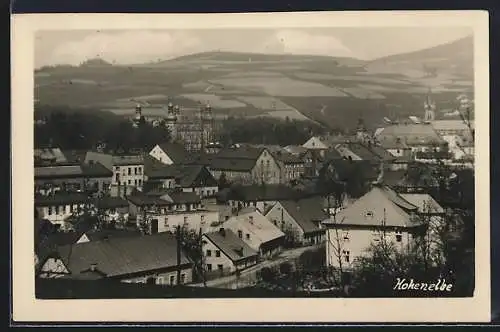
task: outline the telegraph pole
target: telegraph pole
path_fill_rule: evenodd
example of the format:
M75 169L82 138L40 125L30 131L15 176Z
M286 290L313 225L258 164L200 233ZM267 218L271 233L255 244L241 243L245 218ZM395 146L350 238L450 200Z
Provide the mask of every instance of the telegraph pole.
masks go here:
M181 231L181 227L179 224L177 227L176 241L177 239L177 285L180 285L181 273L181 252L182 248L181 246L182 238Z

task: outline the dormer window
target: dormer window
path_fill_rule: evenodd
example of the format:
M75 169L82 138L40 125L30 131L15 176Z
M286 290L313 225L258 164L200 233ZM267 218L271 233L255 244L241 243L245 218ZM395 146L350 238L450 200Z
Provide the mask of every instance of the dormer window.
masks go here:
M365 213L365 217L368 219L372 219L374 216L374 215L373 211L368 211Z

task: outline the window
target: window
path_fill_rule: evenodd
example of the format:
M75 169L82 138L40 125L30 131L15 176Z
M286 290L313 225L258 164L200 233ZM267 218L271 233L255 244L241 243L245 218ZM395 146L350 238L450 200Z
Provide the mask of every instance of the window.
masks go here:
M346 231L345 233L344 231L343 238L345 241L349 241L349 233Z
M206 252L206 256L209 257L211 257L211 250L207 250Z
M222 264L218 264L218 270L221 271L223 270L223 265Z
M59 214L63 214L64 212L64 206L59 206L58 208L58 212Z
M53 207L49 206L48 209L48 215L52 215L53 213Z
M238 230L238 237L241 238L243 237L243 234L241 230Z
M246 235L246 239L249 240L250 240L250 234L247 233Z
M184 224L188 223L188 218L186 215L184 218Z
M70 213L73 213L73 204L70 204L69 209L70 209Z
M164 277L157 277L156 280L156 284L160 284L158 285L164 284Z
M373 211L367 211L365 215L366 218L368 219L372 219L374 215Z
M137 175L138 173L138 168L136 167L134 167L134 174Z
M141 186L142 184L142 180L140 179L138 179L138 185Z
M134 185L137 186L137 179L134 179Z
M207 264L207 271L212 271L212 264Z
M173 276L170 276L170 285L174 285L175 283L175 276L171 275Z
M204 215L200 215L202 216L200 217L202 222L204 221L205 217Z
M128 175L131 175L131 167L128 167Z
M181 277L180 284L184 284L185 283L186 275L185 274L181 274Z
M400 231L396 231L396 241L398 242L402 242L402 232Z
M128 183L128 185L131 185L131 180L129 178Z
M220 253L221 255L220 250L216 250L215 254L216 252L216 257L220 257Z
M164 221L164 227L168 228L168 218L165 218Z
M348 263L350 262L350 253L349 251L345 251L344 249L343 253L345 262Z

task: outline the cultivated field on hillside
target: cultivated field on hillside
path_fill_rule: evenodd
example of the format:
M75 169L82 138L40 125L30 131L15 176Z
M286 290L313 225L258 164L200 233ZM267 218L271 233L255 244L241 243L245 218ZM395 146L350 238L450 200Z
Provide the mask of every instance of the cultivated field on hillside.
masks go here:
M276 55L218 52L195 54L157 63L132 66L107 65L98 67L87 66L79 67L63 66L45 69L35 73L35 97L41 104L50 105L84 106L95 109L107 110L117 114L132 114L134 106L139 103L152 112L160 112L169 101L180 105L186 110L197 110L202 103L211 102L214 113L223 116L266 116L295 119L306 118L326 124L332 127L352 128L361 117L368 123L376 127L385 115L390 118L402 118L412 115L422 116L425 99L430 87L438 107L438 118L456 107L456 98L459 93L473 93L472 65L468 41L460 41L459 45L445 45L430 49L368 62L354 59L291 55Z

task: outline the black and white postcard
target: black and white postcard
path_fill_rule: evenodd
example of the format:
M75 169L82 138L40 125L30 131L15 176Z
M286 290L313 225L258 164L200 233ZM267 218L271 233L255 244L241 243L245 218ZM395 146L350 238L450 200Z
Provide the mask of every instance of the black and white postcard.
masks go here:
M12 29L12 129L13 190L12 249L13 312L15 321L58 322L136 322L482 322L490 320L489 111L488 13L479 11L359 12L134 15L100 14L14 15Z

